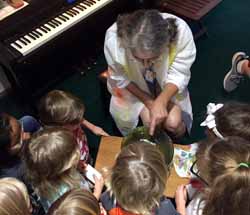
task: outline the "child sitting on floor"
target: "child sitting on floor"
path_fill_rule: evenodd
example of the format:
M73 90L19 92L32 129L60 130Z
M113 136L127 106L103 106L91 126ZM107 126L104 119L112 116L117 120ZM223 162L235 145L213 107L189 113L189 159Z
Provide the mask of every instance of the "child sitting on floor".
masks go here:
M248 215L250 212L250 204L248 200L250 197L250 143L247 141L239 137L228 137L224 139L215 138L200 142L197 154L197 160L195 163L196 167L193 167L193 174L201 181L204 186L200 191L196 193L186 209L187 198L189 193L187 191L186 186L182 185L177 188L175 200L176 202L177 211L182 215L226 215L230 214L237 215Z
M8 178L4 178L0 179L0 214L3 215L30 215L32 210L28 193L26 188L24 184L20 181L14 178L6 177Z
M239 136L247 140L250 140L250 105L248 104L236 102L228 102L230 103L220 104L209 103L207 106L207 116L205 120L200 125L207 127L206 132L208 138L220 138L222 139L228 136Z
M7 177L13 177L23 181L23 175L24 175L22 166L22 162L20 158L21 150L24 142L30 138L31 133L35 132L39 128L39 124L33 117L29 116L25 116L18 120L14 117L6 113L0 113L0 178Z
M25 145L23 158L25 165L25 171L27 179L31 184L35 192L39 197L41 203L46 213L47 212L52 203L69 190L73 188L81 188L90 190L89 185L87 182L77 170L77 166L79 162L80 154L79 148L73 135L69 130L58 127L54 127L50 128L46 128L43 130L38 132L33 135L29 144ZM94 194L98 200L99 199L103 185L103 177L97 178L96 176L95 181Z
M89 153L89 148L86 136L81 126L89 128L93 133L97 135L108 136L108 135L103 129L99 127L94 125L82 117L84 117L85 107L81 100L70 93L58 90L53 90L43 97L40 102L38 107L39 111L40 119L44 126L61 126L68 129L72 131L77 140L77 142L80 148L80 159L82 168L86 163L92 163Z
M53 204L49 210L48 215L60 215L64 214L77 215L100 215L100 209L99 204L97 200L92 193L89 192L85 190L79 189L72 189L66 193L62 196L55 202Z
M165 188L166 182L169 172L162 154L156 146L143 142L135 142L123 148L117 158L115 164L112 169L108 174L108 179L107 184L108 190L101 197L101 201L105 210L111 215L139 214L144 215L154 214L158 215L162 214L169 215L173 215L178 214L175 209L170 200L169 200L163 195Z

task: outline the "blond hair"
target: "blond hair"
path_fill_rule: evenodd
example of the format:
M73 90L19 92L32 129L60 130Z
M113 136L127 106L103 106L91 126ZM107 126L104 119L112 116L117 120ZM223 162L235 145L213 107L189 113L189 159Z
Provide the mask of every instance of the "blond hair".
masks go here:
M93 194L86 190L80 189L73 189L71 190L66 193L60 198L55 202L53 204L49 210L48 215L99 215L100 213L100 208L97 200L94 196Z
M84 114L85 108L85 107L82 101L71 93L62 91L60 90L54 90L52 91L51 91L41 99L39 105L38 104L38 109L41 121L46 125L49 126L63 126L69 124L73 125L77 124L81 122Z
M53 128L47 128L43 130L36 133L32 138L29 144L27 144L24 150L24 161L26 169L26 178L30 181L32 185L39 195L43 197L48 199L53 198L53 194L56 193L61 185L66 185L72 188L80 184L80 176L76 169L79 159L80 155L79 148L73 135L70 131L62 128L55 127Z
M168 174L168 169L165 163L164 158L162 154L156 146L142 142L135 142L132 144L130 144L122 149L116 160L115 164L112 169L109 176L109 180L107 184L108 188L114 196L117 201L122 208L130 212L138 214L151 214L152 210L155 206L159 205L160 198L163 194L165 187L166 181Z
M18 180L14 178L3 178L1 179L0 180L0 214L3 215L27 215L31 214L30 211L30 202L28 193L26 188L24 184Z
M208 186L205 190L205 206L203 211L203 215L226 215L230 214L239 215L246 215L250 213L250 205L249 201L250 195L250 146L249 142L239 137L229 137L222 140L220 139L208 140L201 143L197 153L197 166L200 172L200 176L208 182Z

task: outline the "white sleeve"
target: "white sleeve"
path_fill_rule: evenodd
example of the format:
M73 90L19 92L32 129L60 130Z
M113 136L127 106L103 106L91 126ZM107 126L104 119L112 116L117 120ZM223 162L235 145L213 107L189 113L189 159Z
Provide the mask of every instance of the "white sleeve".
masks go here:
M112 69L110 72L108 80L109 84L113 86L113 87L124 88L130 83L130 80L128 79L124 70L124 66L121 62L121 58L125 56L120 53L120 48L119 46L116 32L112 31L114 26L112 26L106 33L104 45L104 52L105 56L108 66Z
M173 62L170 66L168 73L165 77L165 83L171 83L175 84L178 88L181 93L187 86L191 77L190 68L194 61L196 56L196 49L192 33L188 25L182 20L177 20L181 23L179 23L178 31L178 37L176 45L176 55Z

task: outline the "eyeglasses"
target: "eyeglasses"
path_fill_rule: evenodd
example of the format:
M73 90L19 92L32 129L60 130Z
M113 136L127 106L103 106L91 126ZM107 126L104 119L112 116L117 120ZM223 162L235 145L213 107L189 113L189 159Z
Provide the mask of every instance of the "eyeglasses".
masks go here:
M204 179L199 175L200 171L198 169L196 163L197 165L197 161L198 160L194 161L190 169L191 173L196 176L199 180L208 186L209 185L205 179Z
M150 65L152 65L156 63L157 62L162 60L162 55L158 55L150 58L147 58L143 59L145 58L140 58L136 56L132 53L131 54L133 58L133 60L137 61L143 64L144 66L145 62Z

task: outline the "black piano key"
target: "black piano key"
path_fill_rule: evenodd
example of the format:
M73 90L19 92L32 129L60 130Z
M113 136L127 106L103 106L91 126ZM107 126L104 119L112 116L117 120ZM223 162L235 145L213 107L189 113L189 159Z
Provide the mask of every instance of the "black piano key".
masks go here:
M94 5L96 3L90 0L86 0L86 2L91 3L89 4Z
M43 36L39 31L35 30L33 31L39 35L39 36Z
M69 12L73 13L71 14L77 15L77 13L72 9L69 10Z
M31 43L31 41L25 37L23 37L21 38L27 42L27 43Z
M66 22L68 20L65 18L61 15L59 15L58 18L62 21Z
M34 31L32 31L32 34L37 38L41 37L38 35L40 34L38 34Z
M57 24L58 23L53 20L50 20L50 22L54 24L55 28L56 27L60 26Z
M85 1L83 2L81 2L89 7L91 6L91 4Z
M80 4L77 6L84 8L82 9L87 9L87 7L82 4Z
M40 26L39 29L45 33L49 33L48 32L45 28L42 27L44 26Z
M80 7L82 6L76 5L75 7L82 11L84 11L84 8Z
M65 13L72 17L74 17L74 16L71 12L67 11Z
M70 9L77 14L81 13L80 12L74 9L74 8Z
M17 47L21 49L22 47L22 46L15 42L14 43Z
M47 24L53 28L57 28L56 27L51 21L47 23Z
M68 20L70 19L66 16L62 14L61 16L67 20Z
M61 22L55 19L53 19L54 22L58 24L58 26L62 24Z
M44 25L40 27L42 27L42 28L48 31L51 31L51 29Z
M27 43L21 38L19 38L19 40L23 45L27 45Z
M28 33L28 34L32 39L36 40L38 38L34 37L36 36L31 33Z

